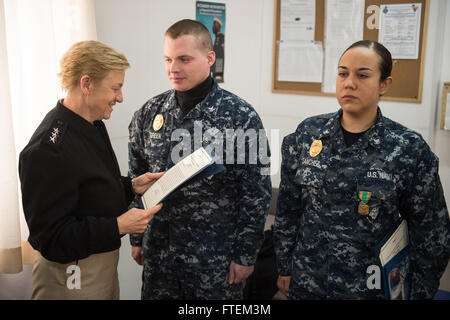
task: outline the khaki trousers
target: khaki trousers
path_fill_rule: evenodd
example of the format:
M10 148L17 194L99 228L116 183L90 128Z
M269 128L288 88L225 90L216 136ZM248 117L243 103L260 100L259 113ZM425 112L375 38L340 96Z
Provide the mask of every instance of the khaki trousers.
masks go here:
M120 294L117 268L119 256L119 249L113 251L91 255L84 259L79 260L66 264L62 264L46 260L39 252L34 264L32 274L32 300L119 300Z

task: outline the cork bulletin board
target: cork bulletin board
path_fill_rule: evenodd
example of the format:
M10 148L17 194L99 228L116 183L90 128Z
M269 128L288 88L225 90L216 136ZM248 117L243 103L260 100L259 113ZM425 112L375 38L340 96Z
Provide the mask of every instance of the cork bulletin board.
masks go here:
M369 29L365 22L373 13L366 9L372 5L376 5L380 7L384 5L417 3L421 3L422 7L421 12L418 55L418 59L394 59L392 72L393 82L391 87L388 93L381 98L384 100L399 101L420 103L422 99L423 75L425 60L426 37L427 31L429 8L429 0L365 0L363 40L369 40L378 41L378 29ZM322 91L322 83L285 81L278 81L278 65L280 34L281 0L274 0L275 4L274 11L274 25L272 67L272 92L277 93L330 96L334 96L334 93L327 93ZM325 29L324 25L326 0L316 0L314 41L324 43Z

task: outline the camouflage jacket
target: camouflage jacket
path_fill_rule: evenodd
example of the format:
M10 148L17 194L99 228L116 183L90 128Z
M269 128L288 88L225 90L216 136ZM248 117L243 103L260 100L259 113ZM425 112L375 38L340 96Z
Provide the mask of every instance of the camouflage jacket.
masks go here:
M401 216L407 220L411 247L410 262L412 280L410 298L432 298L438 287L440 278L449 260L449 217L438 173L438 160L420 135L391 120L383 117L379 108L376 123L352 146L346 148L340 124L341 110L333 114L321 115L307 119L300 124L295 132L285 137L282 146L282 156L281 181L275 223L275 245L279 275L292 275L291 287L296 297L342 299L376 299L385 297L382 289L368 289L368 266L380 265L376 249L383 238ZM361 201L358 195L360 191L372 192L368 204L371 213L365 216L358 213L358 207ZM310 147L314 140L322 140L322 149L314 158L310 154Z
M153 172L166 171L180 160L179 155L184 152L183 157L202 146L210 145L221 159L227 170L177 190L164 200L162 210L156 214L143 235L131 235L131 243L135 246L143 246L144 256L154 262L174 263L186 263L195 268L226 266L232 260L241 265L252 265L255 261L258 249L262 242L264 225L271 199L271 177L260 173L271 166L269 162L256 161L249 152L242 158L238 151L236 142L239 131L264 131L262 123L256 111L245 101L233 94L221 89L215 81L212 89L205 99L184 116L177 103L174 90L170 90L151 99L135 114L130 124L129 159L130 176L134 177L148 171ZM245 139L246 151L258 145L258 139L249 134ZM161 116L164 122L160 128ZM160 119L155 124L155 117ZM260 137L265 138L264 132Z

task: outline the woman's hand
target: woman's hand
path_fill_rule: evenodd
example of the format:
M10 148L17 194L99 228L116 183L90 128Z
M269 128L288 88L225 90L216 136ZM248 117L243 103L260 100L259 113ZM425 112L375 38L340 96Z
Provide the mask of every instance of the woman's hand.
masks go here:
M159 211L162 207L162 203L146 210L142 209L133 208L129 210L117 218L117 222L119 231L119 234L139 233L143 233L145 230L149 221L154 217L155 213Z
M290 284L291 276L279 276L278 278L277 285L280 291L287 296L289 296L289 288Z
M164 172L154 173L148 172L146 173L141 175L133 179L132 180L132 184L135 195L136 194L142 195L150 186L164 174Z

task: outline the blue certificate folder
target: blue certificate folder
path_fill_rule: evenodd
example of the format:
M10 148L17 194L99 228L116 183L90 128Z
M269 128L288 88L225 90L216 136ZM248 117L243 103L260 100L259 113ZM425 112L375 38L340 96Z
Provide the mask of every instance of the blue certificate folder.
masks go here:
M381 265L381 270L385 295L386 300L408 300L409 298L410 287L409 268L409 254L410 248L407 222L403 218L398 220L391 232L389 232L381 242L379 248L379 257Z
M213 151L210 147L201 148L210 156L210 161L206 166L204 165L193 175L188 178L187 180L183 181L178 181L176 188L165 194L160 200L160 202L166 198L170 194L175 191L194 183L219 173L226 170L225 166L221 163L217 163L217 158ZM142 196L137 198L139 208L145 208L144 202ZM173 167L168 170L165 174L169 174L170 171L178 165L174 165ZM194 153L198 154L200 150L198 148ZM145 193L149 192L150 188L149 190ZM155 184L159 182L157 181ZM188 158L189 156L185 157Z

